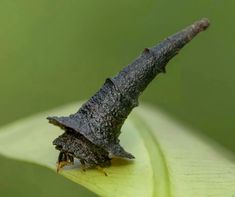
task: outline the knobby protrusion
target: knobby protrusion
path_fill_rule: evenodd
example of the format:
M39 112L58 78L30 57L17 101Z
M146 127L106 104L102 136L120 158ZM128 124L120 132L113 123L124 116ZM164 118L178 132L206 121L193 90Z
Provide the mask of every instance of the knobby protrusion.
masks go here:
M64 134L55 139L53 143L60 152L58 160L58 166L62 166L73 162L74 157L80 160L83 168L98 167L96 166L103 167L108 166L112 163L110 161L112 157L119 157L133 159L133 155L125 151L119 143L119 137L121 128L128 115L129 115L132 109L138 105L138 97L155 77L158 74L163 72L164 74L166 65L171 58L178 54L179 50L200 32L206 29L209 25L209 21L206 19L202 19L181 31L167 38L157 45L151 48L145 48L142 54L113 78L108 78L100 90L80 108L78 112L67 117L48 117L49 122L60 127L65 130Z

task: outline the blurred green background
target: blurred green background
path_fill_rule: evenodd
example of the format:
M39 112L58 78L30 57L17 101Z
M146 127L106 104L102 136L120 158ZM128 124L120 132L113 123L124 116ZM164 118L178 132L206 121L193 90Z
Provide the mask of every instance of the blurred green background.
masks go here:
M121 0L117 1L103 0L56 0L0 0L0 125L6 124L23 117L68 103L88 98L101 86L105 78L112 76L139 55L143 48L151 46L196 20L207 16L211 21L211 26L207 32L201 34L174 59L169 64L167 68L167 74L159 76L148 88L141 98L141 101L152 103L161 108L177 119L214 139L235 153L235 145L234 141L235 133L235 67L234 63L235 53L235 1L209 0L180 0L176 1L162 0ZM7 196L73 196L95 196L88 191L43 168L32 165L10 160L0 157L0 194Z

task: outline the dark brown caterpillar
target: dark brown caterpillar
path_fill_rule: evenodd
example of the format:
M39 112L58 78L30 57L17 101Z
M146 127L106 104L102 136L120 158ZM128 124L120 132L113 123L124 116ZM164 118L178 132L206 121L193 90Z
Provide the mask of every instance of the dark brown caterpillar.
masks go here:
M110 166L112 157L117 157L133 159L133 155L125 151L119 143L119 137L121 128L124 122L134 107L138 106L138 97L155 77L158 73L165 72L165 67L169 60L177 54L181 48L200 32L206 29L209 25L209 21L206 19L202 19L183 30L169 37L157 45L150 49L146 48L143 52L134 62L130 64L114 77L112 78L108 78L100 90L80 108L78 112L67 117L48 117L49 122L62 128L65 132L53 141L53 143L60 152L58 159L58 170L64 166L74 161L74 157L80 160L83 168L102 167Z

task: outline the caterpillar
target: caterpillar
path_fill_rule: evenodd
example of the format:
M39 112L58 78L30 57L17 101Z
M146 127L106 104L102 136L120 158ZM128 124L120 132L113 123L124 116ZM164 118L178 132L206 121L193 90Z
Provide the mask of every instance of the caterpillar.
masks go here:
M103 168L111 165L111 159L114 157L134 159L134 156L126 151L120 144L119 136L121 132L122 125L134 107L138 106L138 98L152 80L160 73L165 73L165 67L169 60L178 54L179 50L200 32L206 29L209 25L208 19L203 19L196 22L179 32L167 38L157 45L151 48L145 48L141 55L112 78L108 78L100 90L85 103L82 106L76 113L63 117L52 116L47 118L49 122L63 129L64 133L55 139L53 143L56 149L60 151L58 158L57 172L67 164L73 164L75 158L79 159L83 169L98 167Z

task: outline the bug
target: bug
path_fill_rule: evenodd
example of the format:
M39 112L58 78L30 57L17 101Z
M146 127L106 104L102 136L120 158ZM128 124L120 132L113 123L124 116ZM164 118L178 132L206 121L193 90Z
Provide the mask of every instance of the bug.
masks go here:
M151 48L146 48L141 55L112 78L108 78L100 90L85 103L82 106L77 112L66 117L48 117L49 122L63 129L64 133L55 139L52 143L59 152L57 171L69 164L73 164L75 158L79 159L83 169L98 167L101 168L106 167L111 165L111 158L116 157L130 159L134 159L134 156L126 151L120 144L119 136L121 132L121 128L124 122L134 107L138 106L138 98L152 80L160 73L165 73L165 67L169 60L177 54L181 48L200 32L208 28L209 22L206 18L196 22L179 32L167 38L157 45Z

